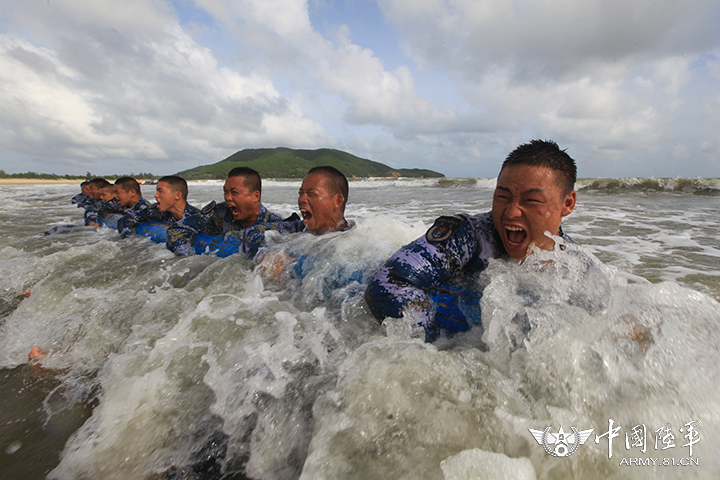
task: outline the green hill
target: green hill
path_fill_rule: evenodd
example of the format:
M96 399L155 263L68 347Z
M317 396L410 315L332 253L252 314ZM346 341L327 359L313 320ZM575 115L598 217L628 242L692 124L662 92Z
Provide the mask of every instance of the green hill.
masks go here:
M357 157L349 153L334 149L300 150L281 147L277 148L247 149L238 152L221 161L214 164L196 167L177 174L188 180L217 179L224 179L229 171L233 168L243 166L252 168L259 172L262 178L302 178L311 167L326 165L335 167L349 178L356 177L390 177L394 176L409 177L444 177L443 174L431 170L417 169L396 169L381 163Z

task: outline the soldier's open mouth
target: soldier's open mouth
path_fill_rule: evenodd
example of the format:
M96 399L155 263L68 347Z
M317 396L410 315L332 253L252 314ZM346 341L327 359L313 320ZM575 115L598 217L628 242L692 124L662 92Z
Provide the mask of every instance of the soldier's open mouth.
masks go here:
M527 237L527 233L522 228L516 227L506 226L506 237L510 245L514 246L518 246L522 244Z
M303 220L307 222L312 216L312 213L304 209L300 209L300 212L302 216Z

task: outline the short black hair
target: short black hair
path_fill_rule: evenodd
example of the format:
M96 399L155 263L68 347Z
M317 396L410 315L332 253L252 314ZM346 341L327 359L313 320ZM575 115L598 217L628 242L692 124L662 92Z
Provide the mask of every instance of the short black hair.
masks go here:
M249 167L235 167L228 172L227 178L236 177L244 177L243 183L250 193L257 191L261 193L262 186L261 177L257 171Z
M105 186L111 184L105 179L100 177L96 177L89 181L89 183L95 186L96 188L101 189Z
M342 211L344 212L348 197L349 187L347 178L344 174L334 167L330 166L318 166L309 170L306 176L312 173L322 173L328 181L328 184L332 190L333 195L334 194L340 193L344 198L342 206Z
M126 193L132 190L136 191L137 194L141 196L141 189L139 184L135 178L127 176L119 178L115 180L114 184L121 187Z
M179 191L182 195L183 200L187 201L188 191L188 186L186 180L181 177L174 175L169 176L165 176L159 179L158 182L164 182L168 184L174 191Z
M516 148L507 156L501 167L501 172L506 166L521 165L544 167L554 170L559 176L564 195L568 194L574 189L574 185L577 179L577 170L575 162L572 158L553 141L535 139Z

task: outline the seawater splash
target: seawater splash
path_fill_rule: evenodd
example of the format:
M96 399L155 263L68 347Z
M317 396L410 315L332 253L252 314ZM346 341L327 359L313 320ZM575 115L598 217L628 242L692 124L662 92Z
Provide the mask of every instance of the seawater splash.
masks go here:
M677 193L629 194L581 193L582 207L565 221L568 232L604 261L623 268L617 270L599 263L590 277L577 257L542 251L521 264L497 260L480 277L484 327L426 344L416 338L411 318L379 325L366 310L362 297L368 276L400 246L423 234L436 215L488 208L492 181L438 187L435 179L427 185L397 182L376 189L370 181L351 191L351 211L358 225L347 233L324 236L303 235L270 239L270 248L295 258L276 276L239 256L178 258L144 238L121 239L108 229L84 229L47 238L41 233L54 225L76 222L81 214L66 202L75 188L48 187L44 196L35 188L0 197L0 223L11 226L0 247L0 296L8 307L0 312L0 360L7 383L3 413L29 419L21 429L2 424L0 472L14 478L79 478L187 479L228 478L364 478L374 475L395 478L716 478L720 469L713 452L718 448L718 330L717 247L717 198ZM698 467L626 467L620 459L640 455L637 448L625 449L624 434L637 424L648 425L648 457L688 457L680 429L690 420L699 420L700 442L693 447ZM569 458L551 457L527 430L548 428L595 428L592 437ZM298 183L268 182L264 195L270 209L295 205ZM671 423L677 447L655 453L652 430ZM220 184L190 185L197 206L213 198ZM606 433L610 417L621 428L609 460L607 434L595 444L594 435ZM48 353L39 370L27 365L27 353L36 344ZM26 475L36 463L49 465L42 475ZM639 253L633 262L622 262L613 255ZM23 470L4 468L10 460L26 464ZM46 458L49 444L62 458ZM34 438L23 436L26 428L37 428ZM683 278L688 273L701 276L701 282Z
M179 260L160 246L139 238L119 243L112 232L98 232L105 238L87 246L63 251L60 255L82 251L81 258L69 256L35 286L32 300L24 303L6 320L4 340L15 339L17 347L8 351L8 364L28 354L24 345L37 342L49 355L42 363L50 369L67 371L62 389L68 394L66 409L78 401L97 402L91 417L71 438L51 478L145 478L152 475L186 475L245 474L255 478L298 478L314 425L312 406L317 395L334 383L337 367L352 349L380 330L378 324L365 312L362 298L364 277L379 266L390 253L425 230L424 224L409 227L384 216L359 222L350 232L317 237L310 235L275 239L275 248L304 259L298 276L292 264L281 278L268 277L239 255L223 259L203 255ZM67 281L73 264L79 278ZM368 250L370 236L378 241ZM82 389L83 397L69 395ZM105 258L95 260L101 250ZM26 329L29 320L36 328Z
M700 420L703 441L695 445L693 457L700 457L700 466L681 472L691 478L710 478L720 470L714 451L719 443L717 348L720 305L710 297L672 283L633 283L616 271L597 262L599 272L588 281L586 264L576 256L557 252L539 252L522 263L495 261L479 280L485 287L482 303L484 335L473 330L429 345L412 339L400 328L391 328L389 337L366 341L347 358L340 369L337 385L315 403L316 428L302 478L449 478L448 461L463 472L490 471L489 478L535 478L515 471L524 467L508 460L525 459L530 461L538 478L677 478L679 471L666 468L626 469L621 458L642 456L637 449L627 451L623 434L644 423L648 432L648 457L689 457L680 428L691 420ZM566 430L595 428L592 436L572 457L550 457L527 431L552 426L554 431L564 425ZM670 423L674 426L677 451L653 451L653 431ZM605 433L610 419L623 428L615 443L611 459L606 435L595 444L594 437ZM520 329L517 318L525 319L530 330ZM596 300L598 292L607 300L599 307Z

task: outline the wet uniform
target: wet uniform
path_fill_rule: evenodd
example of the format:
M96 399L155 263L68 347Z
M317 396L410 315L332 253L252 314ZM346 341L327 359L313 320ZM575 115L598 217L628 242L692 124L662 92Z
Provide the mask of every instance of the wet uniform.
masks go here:
M133 234L138 224L146 222L153 222L172 225L178 224L186 220L187 218L200 212L200 210L187 202L181 220L176 220L170 211L160 212L157 208L157 204L153 204L152 206L135 211L129 213L118 220L117 225L118 230L122 238L126 238Z
M87 205L91 203L96 199L91 198L90 196L80 193L71 198L71 202L72 204L76 204L80 209L80 207L84 208Z
M99 215L102 213L124 213L124 208L118 203L117 199L111 199L110 201L106 202L99 200L85 207L85 211L84 215L85 221L85 225L90 225L91 223L100 224L99 219Z
M294 212L291 217L279 223L257 225L245 230L243 240L243 250L250 259L255 258L259 250L265 245L265 233L268 231L275 231L281 234L288 234L305 232L312 233L308 231L305 222ZM348 220L345 227L336 231L345 231L353 228L355 224L353 220Z
M485 269L492 258L509 257L503 248L501 239L493 224L491 211L477 216L461 215L438 218L426 234L397 251L373 277L368 285L365 298L374 316L380 320L387 317L400 318L405 310L413 311L420 319L419 324L425 328L427 340L433 340L440 331L435 318L436 307L425 290L445 284L452 279L459 281ZM568 239L560 227L559 236Z
M151 207L151 205L148 201L141 197L136 204L129 208L120 205L117 199L112 199L108 202L99 202L86 208L85 215L85 224L88 225L91 223L101 224L99 216L102 214L121 214L126 215L131 213L138 212L144 209Z
M72 198L73 203L76 203L78 208L85 208L84 217L85 221L85 225L89 225L91 219L97 217L97 212L103 203L102 200L87 196L84 195L75 202L77 196Z
M128 214L138 212L145 209L153 207L152 206L152 204L148 201L142 197L136 203L136 204L129 208L125 208L124 213Z
M199 232L210 235L223 235L229 232L242 232L255 225L282 222L284 218L273 212L268 211L262 203L257 219L252 225L248 226L234 218L231 211L226 202L217 204L213 201L202 209L199 213L183 220L182 224L172 226L167 229L167 248L179 255L187 255L193 252L192 244Z
M243 249L247 256L252 259L256 256L259 250L265 244L265 233L268 231L276 231L282 234L298 233L306 231L306 225L301 218L296 220L291 220L270 224L262 224L254 226L245 230L243 241Z

